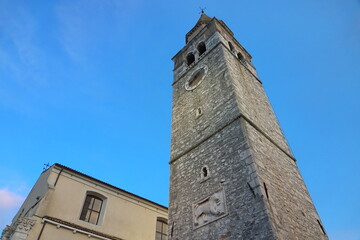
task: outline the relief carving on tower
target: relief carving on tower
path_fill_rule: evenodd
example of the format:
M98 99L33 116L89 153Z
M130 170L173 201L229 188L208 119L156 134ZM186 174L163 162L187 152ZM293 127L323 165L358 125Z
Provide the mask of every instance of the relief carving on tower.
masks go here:
M214 221L226 215L227 213L225 199L225 194L223 190L221 190L202 200L193 204L193 216L194 228L197 228Z

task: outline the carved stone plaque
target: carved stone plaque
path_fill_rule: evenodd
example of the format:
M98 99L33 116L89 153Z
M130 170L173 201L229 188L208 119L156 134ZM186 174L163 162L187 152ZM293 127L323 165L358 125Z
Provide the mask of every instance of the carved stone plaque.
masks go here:
M226 215L227 213L225 199L225 195L223 190L221 190L202 200L193 204L193 216L194 226L195 228L200 227L206 224L214 221Z

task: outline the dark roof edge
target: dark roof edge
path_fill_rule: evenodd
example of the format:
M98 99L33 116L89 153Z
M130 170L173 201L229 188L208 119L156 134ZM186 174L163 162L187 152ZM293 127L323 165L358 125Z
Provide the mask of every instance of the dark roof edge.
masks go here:
M84 227L81 226L70 222L68 222L64 220L56 218L49 216L44 216L43 219L47 219L60 224L63 224L70 227L85 231L90 233L95 234L99 236L114 240L122 240L122 239L117 237L106 234L105 234L101 232Z
M185 35L186 43L186 45L189 41L188 42L188 37L192 35L196 30L200 26L203 24L207 25L213 18L212 18L208 16L204 13L202 13L199 19L193 28Z
M98 182L107 186L123 192L132 196L148 202L158 206L162 208L168 209L169 208L160 204L145 198L122 189L110 184L95 178L83 173L68 167L58 163L56 163L51 166L56 166L67 170L82 176Z

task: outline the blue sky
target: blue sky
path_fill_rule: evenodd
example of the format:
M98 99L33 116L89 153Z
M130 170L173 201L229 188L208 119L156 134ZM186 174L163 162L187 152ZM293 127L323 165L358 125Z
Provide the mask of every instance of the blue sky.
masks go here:
M307 0L299 1L277 0L271 1L201 0L164 1L126 0L66 0L58 1L36 0L0 0L0 229L8 224L41 172L44 164L58 162L166 206L168 201L169 157L171 122L171 86L173 65L171 59L185 44L185 35L197 21L200 6L205 7L208 15L224 20L239 41L251 54L258 73L296 158L300 169L320 216L331 239L340 240L360 240L360 160L360 0Z

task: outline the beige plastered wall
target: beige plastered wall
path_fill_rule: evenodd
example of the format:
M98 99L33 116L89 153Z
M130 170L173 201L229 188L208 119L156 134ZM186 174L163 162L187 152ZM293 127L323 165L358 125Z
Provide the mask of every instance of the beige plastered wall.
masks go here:
M66 170L62 171L60 177L58 177L61 169L57 166L53 166L49 171L47 183L42 183L53 187L57 178L56 187L48 189L39 205L36 212L32 217L36 222L29 234L27 239L38 239L43 224L41 221L43 217L48 216L78 225L92 230L123 239L140 240L155 240L156 221L158 217L167 219L167 209L163 207L132 195L120 190ZM104 202L104 214L98 225L85 222L79 219L86 195L89 191L100 194L106 198ZM59 228L47 222L40 239L88 239L87 235L80 233L73 233L72 229ZM44 188L41 186L34 186L34 188Z

